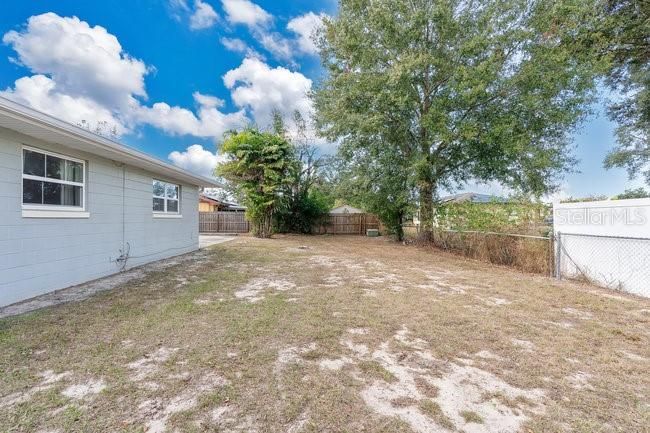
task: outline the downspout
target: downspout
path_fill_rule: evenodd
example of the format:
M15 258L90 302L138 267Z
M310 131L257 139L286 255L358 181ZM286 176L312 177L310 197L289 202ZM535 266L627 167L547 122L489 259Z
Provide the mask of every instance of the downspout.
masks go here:
M122 250L124 250L125 246L125 180L126 170L126 166L123 162L122 167Z
M126 164L122 163L120 165L122 169L122 239L120 253L119 257L116 259L116 263L120 266L120 271L125 270L130 253L130 244L126 242L125 235L125 208L126 200L125 196L126 184Z

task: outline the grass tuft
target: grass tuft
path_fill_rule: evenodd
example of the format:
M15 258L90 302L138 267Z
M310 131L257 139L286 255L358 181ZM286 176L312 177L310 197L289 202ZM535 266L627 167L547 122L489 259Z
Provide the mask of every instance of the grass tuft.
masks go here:
M477 413L473 411L468 411L467 410L459 412L460 416L468 423L470 423L483 424L484 422L483 418Z
M438 424L446 429L453 430L455 427L453 423L443 412L438 403L428 399L420 400L419 408L422 413L431 418Z
M359 367L361 371L371 377L381 379L387 382L392 383L397 381L397 378L380 364L376 361L363 361L359 363Z

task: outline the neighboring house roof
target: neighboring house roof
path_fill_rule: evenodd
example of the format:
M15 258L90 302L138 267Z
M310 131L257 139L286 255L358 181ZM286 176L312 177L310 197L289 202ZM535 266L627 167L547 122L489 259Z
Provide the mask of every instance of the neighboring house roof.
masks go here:
M204 194L200 194L199 198L201 202L206 202L211 204L220 205L224 204L224 203L217 199L211 197Z
M336 207L330 210L329 214L351 214L366 213L362 210L348 205L344 205L342 206Z
M226 207L226 208L236 210L246 210L246 207L233 203L225 202L213 197L202 193L201 195L200 193L200 200L206 202Z
M476 203L483 203L498 202L503 203L507 202L507 199L498 196L468 192L469 193L464 193L452 195L441 198L441 203L463 203L467 202Z
M40 140L55 143L139 168L157 174L193 185L211 187L223 187L220 183L212 179L193 174L145 153L87 130L10 100L0 97L0 127L6 128Z

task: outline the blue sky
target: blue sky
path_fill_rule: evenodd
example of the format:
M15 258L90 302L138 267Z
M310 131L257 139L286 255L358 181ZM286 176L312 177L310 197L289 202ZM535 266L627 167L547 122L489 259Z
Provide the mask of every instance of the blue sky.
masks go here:
M85 120L93 127L103 121L118 130L120 141L204 175L220 159L215 153L215 145L224 130L253 121L265 126L274 105L289 115L295 108L307 113L312 108L304 93L322 77L319 60L308 38L322 16L336 14L336 1L293 0L288 2L236 0L133 0L129 2L106 2L62 0L7 1L0 16L0 35L4 35L0 51L0 94L75 123ZM601 161L614 144L613 127L600 107L596 107L597 114L589 119L575 138L576 155L582 162L575 168L582 173L568 174L562 183L562 195L615 194L642 182L630 182L623 170L603 170ZM497 185L470 185L468 189L491 193L502 192Z

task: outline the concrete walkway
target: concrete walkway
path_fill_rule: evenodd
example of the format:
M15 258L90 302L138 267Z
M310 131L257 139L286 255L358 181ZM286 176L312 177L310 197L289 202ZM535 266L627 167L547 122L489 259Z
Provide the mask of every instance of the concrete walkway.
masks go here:
M236 238L236 236L223 235L213 234L200 234L199 237L199 248L202 249L213 245L218 244L232 240Z

